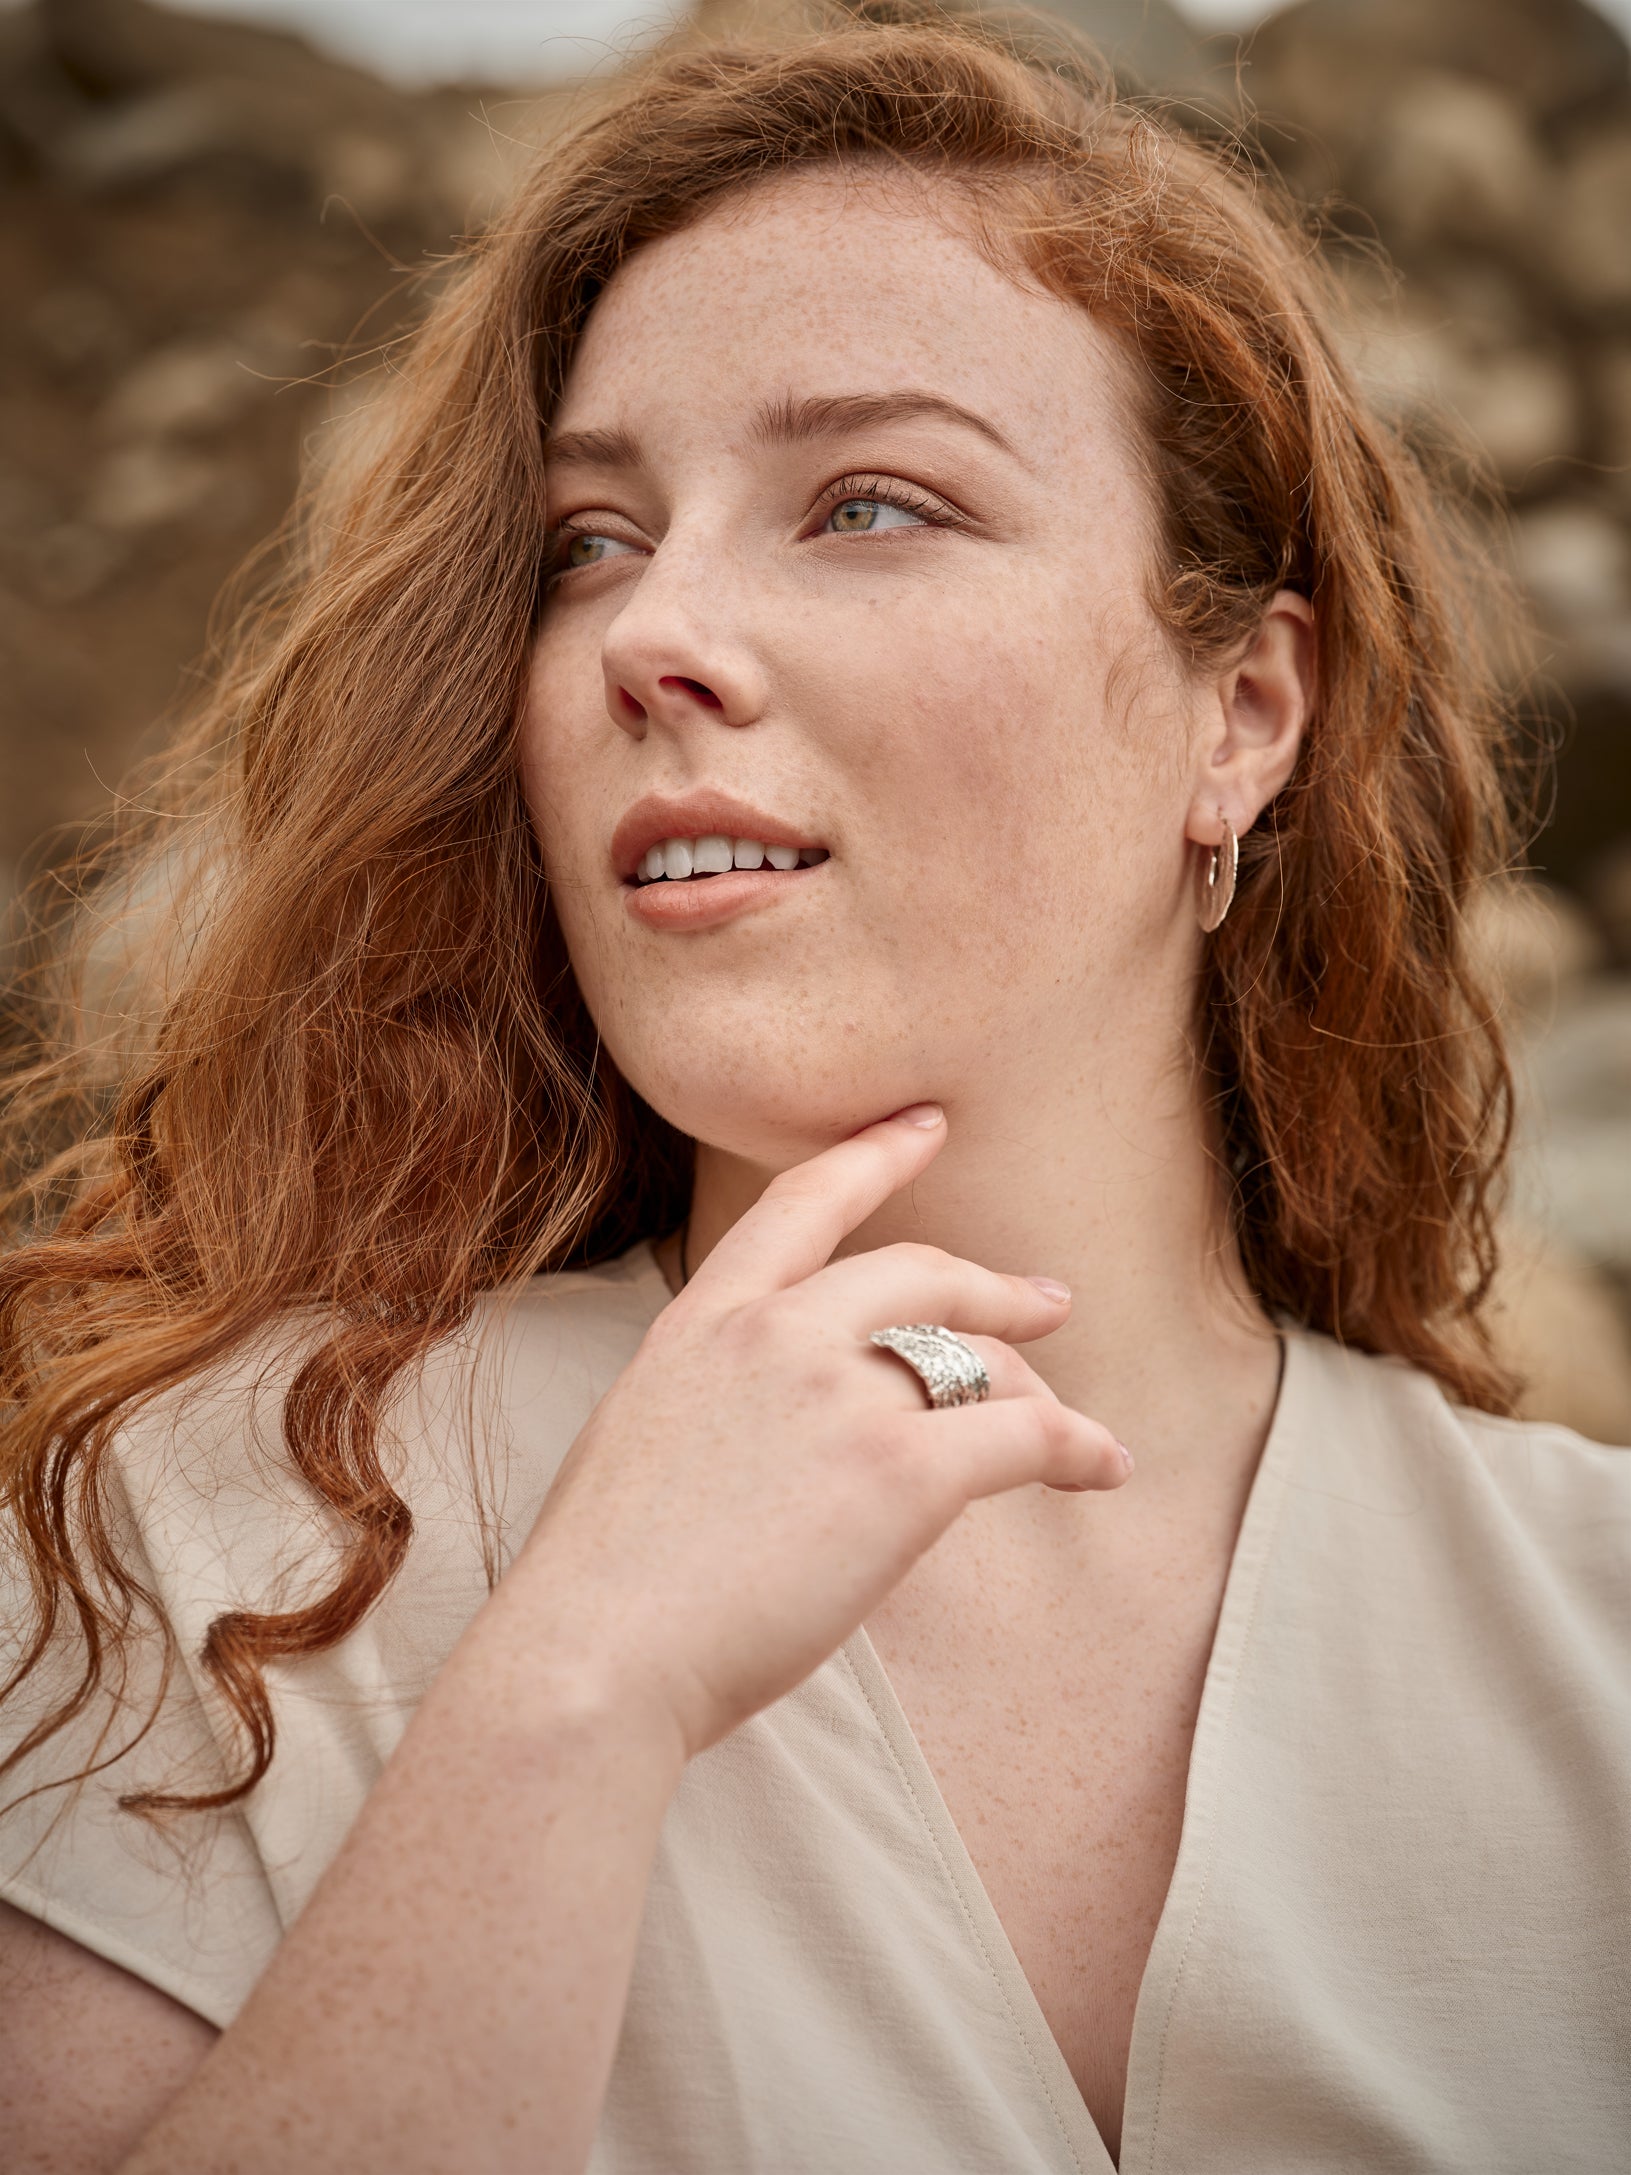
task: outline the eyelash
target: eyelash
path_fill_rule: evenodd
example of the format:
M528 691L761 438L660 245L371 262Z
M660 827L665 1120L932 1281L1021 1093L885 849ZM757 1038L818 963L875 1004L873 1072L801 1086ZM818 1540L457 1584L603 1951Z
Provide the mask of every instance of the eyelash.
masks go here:
M819 521L824 521L837 506L858 500L889 504L914 514L927 525L949 527L961 525L963 518L944 501L926 496L897 480L876 474L847 474L823 489L812 512ZM544 563L545 577L553 582L572 570L561 565L561 554L576 536L611 533L592 519L567 517L549 534Z
M579 536L607 535L611 533L604 525L591 519L568 517L547 532L542 558L543 573L546 582L553 582L572 570L563 564L563 551Z
M839 505L857 500L889 504L916 515L928 524L945 527L957 525L961 519L944 501L925 496L895 479L879 475L851 474L842 477L826 488L816 502L816 511L823 520Z

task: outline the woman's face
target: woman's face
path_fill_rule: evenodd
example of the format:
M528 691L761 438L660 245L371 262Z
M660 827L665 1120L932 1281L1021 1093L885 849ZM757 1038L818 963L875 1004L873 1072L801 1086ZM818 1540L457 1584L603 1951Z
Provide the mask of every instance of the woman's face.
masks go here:
M912 1100L998 1101L1114 1045L1121 1028L1156 1005L1181 1036L1193 957L1194 749L1218 698L1177 671L1146 603L1154 521L1133 435L1128 364L1083 311L1001 274L925 199L831 172L768 184L631 258L594 307L553 423L549 464L552 580L535 649L523 731L524 784L575 972L611 1056L647 1101L693 1137L775 1167ZM807 849L796 868L753 867L754 846Z

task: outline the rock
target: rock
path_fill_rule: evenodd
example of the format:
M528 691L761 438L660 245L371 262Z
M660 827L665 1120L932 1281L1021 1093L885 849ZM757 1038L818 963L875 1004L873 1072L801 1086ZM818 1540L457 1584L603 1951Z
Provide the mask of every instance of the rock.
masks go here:
M500 117L470 88L406 94L260 27L130 0L49 0L48 6L0 3L0 477L0 678L6 715L0 861L26 866L42 834L103 819L108 787L176 696L178 667L206 646L212 598L285 510L324 403L323 379L350 342L386 343L414 316L428 289L399 270L447 253L478 195L490 211L540 112L565 113L574 93L518 101L505 90Z
M1593 873L1620 842L1631 837L1631 659L1617 653L1613 642L1560 641L1548 670L1550 677L1562 684L1565 700L1554 707L1564 712L1557 725L1561 740L1550 819L1534 848L1533 859L1552 876L1585 894Z
M1271 15L1246 43L1244 87L1259 111L1324 141L1343 156L1370 140L1402 77L1424 69L1493 86L1513 99L1532 123L1548 131L1611 103L1631 81L1631 55L1618 31L1585 0L1355 0L1302 0Z
M1140 88L1170 95L1205 89L1210 73L1208 58L1190 25L1170 0L1049 0L1048 12L1091 41L1111 65L1119 79Z
M1593 465L1622 512L1631 511L1631 342L1621 340L1607 343L1586 354L1588 392L1593 418L1592 445Z
M304 129L265 92L233 84L193 83L136 98L84 120L57 143L53 159L61 172L84 189L104 193L127 191L192 176L256 202L299 205L314 194L313 159Z
M315 350L343 341L353 328L358 297L349 279L322 276L315 264L296 264L267 277L250 304L230 325L228 343L234 357L261 380L308 373L322 358Z
M1514 541L1519 573L1550 631L1565 637L1611 636L1626 628L1631 612L1631 543L1622 524L1601 508L1579 501L1553 500L1524 512L1514 524Z
M120 382L100 417L108 435L118 438L211 434L229 425L263 394L264 388L226 342L173 343L144 358Z
M181 85L238 81L256 84L275 97L296 96L305 100L308 124L317 123L343 109L389 114L401 112L402 99L377 77L317 52L297 34L262 24L151 4L147 0L45 0L37 10L48 50L73 79L97 100L118 101Z
M1548 470L1579 448L1582 410L1567 354L1560 346L1540 345L1535 325L1498 274L1475 278L1441 278L1435 288L1424 279L1407 283L1401 296L1378 281L1354 279L1354 319L1343 343L1350 362L1369 390L1389 411L1420 423L1447 416L1466 431L1505 489L1523 496L1548 479Z
M1631 988L1622 980L1604 976L1562 1006L1547 1032L1525 1045L1522 1065L1527 1101L1515 1170L1515 1202L1524 1221L1553 1235L1621 1278L1631 1277Z
M1357 311L1345 345L1362 381L1414 430L1444 409L1458 417L1517 506L1510 547L1544 639L1539 678L1522 699L1549 707L1561 743L1555 806L1532 856L1552 876L1590 886L1591 914L1532 885L1491 894L1478 937L1496 968L1526 1079L1515 1181L1528 1223L1554 1250L1529 1263L1506 1316L1520 1366L1537 1377L1529 1406L1624 1440L1631 1429L1623 1330L1631 1278L1631 992L1608 969L1631 958L1631 62L1619 32L1578 0L1305 0L1270 17L1246 44L1243 80L1269 154L1311 202L1334 200L1336 229L1358 243L1345 261ZM1391 281L1367 252L1374 236L1399 270Z
M88 285L76 283L50 288L24 315L22 327L52 365L71 372L118 362L129 352L132 336L128 321L105 291Z
M127 541L85 521L69 521L44 529L38 534L29 557L28 584L35 597L47 605L70 605L83 602L98 594L129 560Z
M968 16L996 13L1005 28L1023 38L1034 30L1045 43L1054 22L1089 40L1122 80L1149 91L1184 94L1214 88L1214 72L1232 57L1235 39L1227 39L1228 55L1217 50L1220 40L1203 43L1173 0L1050 0L1033 23L1022 10L993 9L988 0L941 0L947 13ZM680 37L704 43L734 43L820 21L821 9L809 0L694 0ZM854 15L887 19L898 12L892 0L841 0Z
M1578 438L1578 407L1573 383L1565 366L1554 356L1527 346L1502 348L1480 341L1475 328L1463 325L1422 334L1420 357L1423 406L1442 407L1461 420L1507 490L1519 495L1532 488L1540 470L1568 456Z
M1484 968L1501 993L1509 1016L1527 1033L1555 1015L1558 1005L1604 962L1604 945L1589 916L1568 896L1537 881L1507 881L1487 886L1471 911L1472 940Z
M0 7L0 177L15 181L49 163L53 144L83 117L88 100L52 51L45 35L41 7Z
M395 220L409 214L415 206L415 174L408 149L399 141L358 129L339 129L322 141L316 166L322 198L339 197L365 221Z
M26 545L50 522L56 509L53 496L32 476L8 470L0 472L0 545L13 549Z
M524 117L506 118L504 128L471 127L468 101L428 114L421 179L427 204L454 232L476 232L501 210L536 150L550 136L589 117L613 86L606 80L589 85L548 87L529 100Z
M1460 415L1488 457L1501 483L1514 495L1530 491L1545 471L1570 457L1578 439L1578 401L1569 370L1554 356L1529 347L1480 354L1451 348L1447 354L1441 393L1449 406Z
M1613 958L1622 969L1631 969L1631 835L1615 841L1598 856L1587 871L1586 894L1598 928L1604 932Z
M1511 1228L1503 1236L1502 1266L1488 1306L1488 1321L1499 1355L1526 1383L1519 1410L1523 1417L1566 1425L1597 1442L1631 1446L1631 1342L1614 1285L1578 1253L1539 1233Z
M39 10L47 60L84 92L74 114L39 132L41 158L80 187L100 194L125 193L191 182L262 205L316 216L327 198L336 198L367 223L416 224L435 195L437 140L447 126L440 98L407 98L365 72L318 54L300 38L249 23L203 19L131 0L51 0ZM458 106L459 134L479 126L464 106Z
M1445 240L1528 249L1538 234L1548 231L1553 178L1518 100L1507 90L1473 78L1430 69L1408 76L1383 109L1377 129L1361 160L1359 183L1363 200L1375 210L1387 231L1406 246Z
M1562 176L1553 242L1555 271L1566 297L1587 311L1615 311L1631 303L1631 130L1623 122L1616 129L1595 133L1576 150Z
M108 457L93 486L87 508L90 520L100 529L125 534L166 527L208 515L217 526L232 500L232 473L219 461L180 449L144 441L121 449Z

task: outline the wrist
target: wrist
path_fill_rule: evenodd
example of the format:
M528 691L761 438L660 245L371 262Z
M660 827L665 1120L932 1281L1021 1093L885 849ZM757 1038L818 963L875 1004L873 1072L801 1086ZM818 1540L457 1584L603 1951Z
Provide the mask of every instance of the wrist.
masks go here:
M437 1685L468 1718L480 1717L484 1736L510 1744L517 1758L569 1756L595 1765L614 1764L640 1797L670 1798L690 1757L683 1730L663 1690L661 1670L643 1665L639 1657L615 1652L588 1627L583 1614L529 1592L513 1571L507 1575L456 1647Z

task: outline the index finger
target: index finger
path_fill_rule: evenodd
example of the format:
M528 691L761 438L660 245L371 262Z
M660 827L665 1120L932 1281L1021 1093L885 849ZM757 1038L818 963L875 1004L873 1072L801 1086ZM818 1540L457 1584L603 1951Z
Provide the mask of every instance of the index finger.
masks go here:
M724 1235L692 1275L689 1286L720 1302L741 1301L791 1287L823 1267L842 1238L927 1166L947 1138L944 1113L937 1104L917 1104L877 1122L773 1178L757 1202Z

